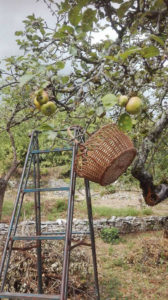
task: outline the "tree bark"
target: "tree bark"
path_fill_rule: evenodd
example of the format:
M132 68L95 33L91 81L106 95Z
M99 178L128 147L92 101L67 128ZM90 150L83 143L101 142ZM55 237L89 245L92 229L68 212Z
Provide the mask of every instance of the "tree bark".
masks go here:
M135 178L139 180L141 189L142 189L144 198L146 203L150 206L153 206L163 201L164 200L168 197L168 185L167 183L157 184L159 185L154 185L153 181L153 177L145 168L145 164L149 154L156 142L160 137L165 128L168 126L168 113L164 113L161 118L156 124L155 127L150 133L147 137L145 137L140 147L132 168L132 174Z
M5 175L0 178L0 220L1 222L2 215L2 211L4 199L5 194L9 180L14 173L17 168L19 164L18 160L17 162L17 157L15 141L12 132L11 133L10 128L7 128L7 132L9 135L10 140L12 149L13 151L13 161L10 168L6 173Z
M0 221L2 217L2 210L4 197L7 186L7 182L8 183L5 179L1 178L0 179Z

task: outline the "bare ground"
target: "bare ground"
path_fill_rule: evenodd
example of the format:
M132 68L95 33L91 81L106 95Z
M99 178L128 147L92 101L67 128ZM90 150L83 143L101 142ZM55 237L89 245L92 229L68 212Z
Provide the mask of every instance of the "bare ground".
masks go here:
M99 190L91 190L92 204L97 207L107 207L117 209L130 208L141 209L149 207L145 203L140 190L136 190L134 189L130 191L126 190L120 190L116 189L116 192L111 194L104 194ZM56 201L56 200L61 199L68 199L68 192L46 192L41 194L41 200L43 201L45 209L44 214L52 210L52 207ZM168 199L167 199L156 206L152 207L152 215L164 216L168 216ZM17 190L16 188L9 188L5 196L5 201L15 201ZM79 204L83 203L85 200L85 189L76 189L76 203ZM27 194L24 201L28 202L33 201L33 194ZM10 219L10 215L5 215L2 220L2 222L6 222L8 223ZM59 186L65 186L63 180L59 180ZM80 217L80 212L77 211L75 214L75 217Z

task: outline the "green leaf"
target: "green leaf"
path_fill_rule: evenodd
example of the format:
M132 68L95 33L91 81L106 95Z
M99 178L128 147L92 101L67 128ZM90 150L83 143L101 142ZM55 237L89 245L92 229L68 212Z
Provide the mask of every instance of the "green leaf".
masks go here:
M142 50L141 49L140 47L132 47L128 49L124 52L118 55L120 55L120 56L123 60L127 59L130 55L138 53Z
M71 55L76 56L77 54L77 48L76 47L71 45L69 48L69 51Z
M48 131L48 139L53 140L58 136L58 133L51 130L52 131Z
M21 78L20 76L19 82L19 86L22 87L27 83L34 78L35 75L33 74L27 74L23 75Z
M93 23L95 20L96 10L91 10L93 9L89 8L86 10L85 11L82 18L82 28L84 32L86 32L92 29Z
M70 33L68 34L73 34L74 30L75 29L71 26L63 25L61 29L60 30L61 32Z
M90 109L92 110L89 110L87 114L90 116L95 114L95 109Z
M150 46L148 47L144 47L141 51L142 56L146 58L149 58L157 56L161 53L160 52L158 48L154 46Z
M63 12L65 12L69 10L71 6L68 2L70 1L66 0L62 3L61 4Z
M69 76L62 76L61 79L62 83L65 84L69 81Z
M43 27L40 27L40 31L43 36L45 33L45 31Z
M163 46L165 45L163 39L153 34L151 34L150 37L150 39L152 39L159 43L162 47Z
M114 2L119 4L123 3L123 0L115 0Z
M34 14L27 16L27 20L28 19L32 21L35 21L36 19Z
M118 125L121 130L126 131L130 131L132 128L132 120L130 116L126 113L125 113L121 115L118 121Z
M163 0L154 0L156 1L152 1L154 2L154 7L153 5L152 9L159 9L166 8L166 2Z
M106 112L103 106L100 106L96 108L96 115L100 118L101 118L106 115ZM95 111L94 110L94 112L95 112Z
M132 4L133 1L126 1L128 2L124 2L124 3L120 5L120 7L117 11L118 16L119 18L123 18L124 14L125 14Z
M45 81L45 82L41 84L41 86L44 90L50 83L50 81Z
M57 68L60 69L64 69L65 65L65 63L61 61L60 61L56 63Z
M69 12L69 19L70 23L74 26L77 26L81 20L82 18L82 16L80 12L80 7L78 6L74 6Z
M53 35L53 38L56 39L62 39L60 38L64 37L64 33L57 31L59 32L55 32Z
M81 8L87 5L90 1L91 0L77 0L78 6L82 7Z
M119 57L118 53L116 56L105 56L103 57L109 60L111 60L117 62L119 58Z
M116 105L118 101L117 97L113 94L109 94L111 93L107 94L101 99L101 100L105 108L109 108L115 105L115 103Z
M16 31L15 34L17 36L23 35L23 31Z
M73 98L72 100L71 98L68 102L68 104L73 104L74 102Z
M46 123L45 123L41 125L40 126L40 130L45 131L51 131L55 128L54 127L53 125L50 125Z

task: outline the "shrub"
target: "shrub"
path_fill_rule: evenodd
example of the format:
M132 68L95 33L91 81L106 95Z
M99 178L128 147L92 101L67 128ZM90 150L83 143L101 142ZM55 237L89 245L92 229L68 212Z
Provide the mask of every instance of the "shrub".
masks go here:
M107 243L114 244L118 242L120 238L119 235L119 230L117 228L113 227L111 228L103 228L100 233L100 235L103 241Z
M68 205L67 201L60 199L61 200L57 200L56 205L57 211L59 212L63 212L67 210Z

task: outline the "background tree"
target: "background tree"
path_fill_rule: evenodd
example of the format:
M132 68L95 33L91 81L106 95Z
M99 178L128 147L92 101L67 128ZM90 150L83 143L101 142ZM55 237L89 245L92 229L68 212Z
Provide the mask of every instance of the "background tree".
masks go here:
M10 86L3 90L2 98L0 106L0 141L1 145L0 150L1 148L0 155L0 218L1 220L3 202L6 189L10 178L15 172L17 168L20 163L20 159L21 155L20 154L18 159L18 152L22 149L19 149L20 144L19 141L19 135L23 145L27 147L27 143L24 139L26 132L24 132L23 127L25 130L24 122L29 120L33 117L33 113L30 110L30 106L27 110L27 106L25 102L17 101L17 95L16 90ZM20 127L17 133L15 128L16 126ZM22 151L22 155L24 154ZM29 126L30 129L30 123Z
M65 119L66 123L82 123L86 128L96 123L97 119L102 119L102 122L112 121L118 123L121 128L131 134L138 151L137 156L132 167L132 175L139 180L146 202L150 205L154 205L165 199L168 195L168 185L164 175L164 182L160 182L162 178L157 176L156 169L153 173L153 163L157 160L157 170L162 167L162 172L166 174L167 168L166 163L168 159L167 152L167 135L168 115L167 94L168 90L167 79L168 68L167 49L168 26L167 17L168 2L164 0L147 1L135 0L126 1L119 0L111 1L67 0L59 2L52 0L43 0L55 19L55 27L51 29L42 18L38 18L34 15L29 16L24 20L25 30L16 32L17 42L24 55L6 59L6 69L1 71L2 82L0 88L3 94L17 93L18 106L23 102L23 94L26 105L32 107L31 94L40 87L47 90L51 100L55 102L58 107L54 117L57 118L58 111L65 111L67 116ZM133 117L126 113L118 104L116 96L121 95L138 96L144 101L141 113ZM111 34L95 43L94 36L107 28L112 28ZM110 99L102 97L109 93L113 94ZM26 110L28 116L30 111Z

